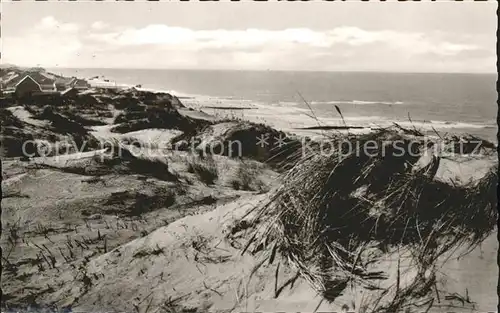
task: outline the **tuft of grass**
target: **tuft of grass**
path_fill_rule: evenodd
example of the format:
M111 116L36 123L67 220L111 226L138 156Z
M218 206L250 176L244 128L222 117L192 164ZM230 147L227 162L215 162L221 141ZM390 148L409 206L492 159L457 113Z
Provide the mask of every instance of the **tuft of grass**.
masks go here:
M132 97L126 96L117 96L112 99L112 103L116 110L134 110L141 107L140 101L137 99Z
M127 146L116 140L107 147L108 153L111 152L112 156L111 158L102 159L104 164L115 168L120 172L129 173L131 172L167 181L177 181L178 177L169 170L168 162L154 158L150 158L145 156L138 156ZM96 157L96 161L99 161L99 157Z
M243 162L238 165L238 168L236 174L234 178L230 180L230 184L234 190L258 191L262 192L267 189L264 183L259 177L260 169L256 164L252 163Z
M165 248L161 247L160 248L158 244L154 247L156 248L145 250L141 250L137 252L132 256L140 258L148 256L153 255L157 256L161 254L164 254Z
M0 108L0 119L2 127L11 126L19 128L23 128L24 127L24 123L18 118L9 110L2 108Z
M100 126L105 125L107 124L103 122L98 120L90 119L86 117L79 115L75 112L77 110L67 110L63 112L64 115L70 119L84 126ZM96 113L99 114L106 114L104 113Z
M39 112L35 109L25 105L25 108L33 114L35 118L47 120L51 123L51 130L57 134L64 135L68 135L72 137L73 142L78 150L85 151L95 150L95 149L99 148L99 141L93 136L90 133L83 125L99 123L99 122L89 120L79 116L72 114L67 110L66 111L71 117L58 112L58 108L52 105L47 105ZM76 120L72 119L76 117Z
M187 160L188 164L187 169L189 173L196 174L202 182L208 185L213 185L218 178L218 171L216 163L212 157L208 157L203 159L199 157L194 157Z
M192 119L182 115L174 108L170 106L163 107L153 106L146 106L142 105L127 110L116 117L114 124L119 124L112 128L112 132L123 133L151 128L172 129L176 129L184 131L190 131L207 125L210 122Z
M112 193L110 197L103 203L105 213L113 213L128 216L141 216L142 214L150 212L160 208L169 207L175 204L176 198L176 194L170 190L164 190L159 188L151 195L139 192L130 192L128 191Z

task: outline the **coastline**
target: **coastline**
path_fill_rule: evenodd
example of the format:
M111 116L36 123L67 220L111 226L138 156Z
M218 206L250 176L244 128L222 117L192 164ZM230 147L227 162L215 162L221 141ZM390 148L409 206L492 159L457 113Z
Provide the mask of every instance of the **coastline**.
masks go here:
M479 122L465 122L458 118L454 120L424 119L417 119L406 115L396 118L382 115L376 116L366 116L366 114L348 113L343 112L346 125L341 117L335 111L334 106L348 107L355 106L360 113L374 105L405 107L410 108L412 103L403 99L391 101L381 101L358 100L353 99L312 101L310 103L318 120L312 118L311 110L300 100L292 101L281 101L271 102L258 100L259 96L249 99L221 94L217 96L192 93L187 93L155 87L148 86L136 78L121 79L117 77L109 77L111 82L107 84L111 87L128 88L143 84L138 90L153 92L167 92L175 95L189 108L202 111L220 118L239 118L258 123L264 123L284 131L294 133L298 132L303 133L302 129L311 127L340 128L344 126L351 126L355 128L363 127L367 130L393 126L394 121L404 127L421 129L430 135L438 133L443 136L452 133L464 134L469 133L496 143L496 121L492 119ZM92 75L99 74L100 81L108 78L103 76L107 71L87 73ZM118 75L127 75L125 70L113 74ZM105 81L97 84L106 85Z
M316 128L324 130L335 129L339 131L343 128L348 128L352 131L361 129L365 129L366 132L385 127L390 127L395 123L404 127L421 129L431 135L437 132L443 135L450 133L469 133L492 141L496 140L496 122L484 123L476 123L456 121L430 120L414 120L409 117L401 118L389 118L382 116L348 116L340 117L337 113L335 118L331 113L326 114L320 109L309 108L303 107L303 103L297 102L288 102L268 103L256 100L246 99L236 99L232 97L181 93L171 90L143 87L135 89L150 92L164 92L176 95L187 107L202 111L220 118L239 118L258 123L264 123L286 132L302 132L306 129ZM322 102L312 101L309 105L327 104L333 106L342 104L363 105L383 104L388 105L408 105L401 101L392 102L349 100L344 101L335 100ZM135 88L133 84L117 83L118 88Z

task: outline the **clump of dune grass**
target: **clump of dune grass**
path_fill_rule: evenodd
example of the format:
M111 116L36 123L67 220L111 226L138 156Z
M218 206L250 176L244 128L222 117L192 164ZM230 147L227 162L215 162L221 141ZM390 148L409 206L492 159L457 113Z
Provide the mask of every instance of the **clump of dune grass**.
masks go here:
M140 130L151 128L172 129L187 131L207 125L208 122L200 120L195 120L182 115L174 108L169 106L165 107L147 106L142 105L134 108L135 109L128 109L116 117L114 123L119 125L117 125L112 128L112 132L123 133Z
M169 207L175 204L176 198L176 193L171 190L160 188L156 188L152 194L148 194L136 191L114 192L106 201L102 203L102 210L107 213L112 213L127 216L138 216L162 208Z
M138 107L134 109L136 110L130 110L130 109L123 112L116 116L113 123L116 124L125 123L134 120L138 120L144 118L145 118L144 109L144 107Z
M0 112L0 119L2 127L10 126L19 128L23 128L24 126L23 122L12 113L11 111L1 107Z
M53 143L60 141L62 136L55 133L48 129L40 129L29 124L23 122L13 114L10 110L2 109L1 112L1 145L3 149L2 154L9 157L19 156L26 158L29 156L38 156L43 155L48 156L67 151L66 147L62 144L57 147L53 147ZM46 146L51 146L51 150L50 153L43 153L42 144ZM91 135L87 135L88 146L95 145ZM78 136L73 136L76 145L78 143Z
M114 107L118 110L133 110L137 108L137 107L141 107L141 103L140 102L137 98L126 96L117 96L113 98L112 99L112 103Z
M215 161L212 156L208 155L209 156L202 156L194 157L187 159L187 169L189 173L196 174L201 181L208 185L213 185L218 178L218 169Z
M253 163L247 162L241 162L238 166L235 176L229 182L233 189L237 190L256 191L263 191L267 189L263 181L258 177L260 172L260 168Z
M23 155L23 143L28 142L32 142L34 139L32 135L24 130L25 126L23 122L18 118L9 110L2 108L0 111L0 118L1 132L0 143L2 156L6 157L21 156ZM36 147L32 144L25 147L26 152L32 154L30 153L36 152Z
M460 136L454 135L447 136L444 139L445 150L449 150L446 152L465 154L477 154L482 153L487 154L490 152L494 151L496 147L495 144L489 141L470 134Z
M139 155L130 147L123 144L117 140L115 140L108 144L107 148L107 154L113 154L109 157L96 156L96 160L100 161L99 158L103 161L104 164L115 169L121 173L134 173L152 177L162 180L169 181L177 181L177 176L169 171L168 163L163 160L148 156Z
M98 140L92 135L89 132L84 126L77 121L74 120L57 112L57 107L48 105L43 108L42 112L35 115L36 118L48 120L51 125L51 130L58 134L71 136L76 147L80 151L88 151L97 149L99 146Z
M170 171L166 160L162 160L154 157L140 154L138 151L134 151L132 147L118 140L108 140L105 144L106 151L97 153L92 156L90 160L85 160L66 163L64 166L53 166L46 164L37 164L37 166L87 176L101 176L111 174L138 174L148 177L152 177L166 181L175 181L179 178Z
M107 124L103 122L98 120L91 119L81 115L77 114L76 110L64 110L63 114L70 119L84 126L100 126L105 125Z
M425 148L423 137L410 135L393 130L382 130L375 133L350 138L353 149L340 148L327 155L310 148L283 177L283 184L272 194L267 202L253 211L250 223L258 225L258 221L268 221L259 225L243 250L254 253L273 247L267 255L271 262L279 252L326 299L332 301L351 283L374 289L373 280L381 280L380 273L369 271L368 266L377 261L381 253L396 248L411 255L412 269L418 274L401 286L399 281L381 294L378 300L367 304L365 309L372 312L385 311L393 312L411 307L429 306L432 302L432 292L436 282L436 268L438 259L460 247L472 249L490 235L496 224L496 198L497 174L493 171L480 180L464 186L452 183L445 183L434 179L440 163L440 157L435 155L427 165L417 168L416 164ZM380 150L376 153L363 149L368 141L373 141Z

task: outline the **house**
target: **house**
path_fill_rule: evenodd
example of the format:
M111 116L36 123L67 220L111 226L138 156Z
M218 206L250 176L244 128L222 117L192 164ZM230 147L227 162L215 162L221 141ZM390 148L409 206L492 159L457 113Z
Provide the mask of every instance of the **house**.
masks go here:
M29 95L31 95L38 92L42 92L42 88L41 87L31 76L28 75L23 77L23 78L16 82L12 91L17 97L21 97Z
M86 81L82 79L74 78L75 79L71 82L70 86L78 90L85 90L90 88L91 87L89 83Z
M61 91L67 90L69 88L74 88L78 90L85 90L90 88L91 87L89 83L85 80L74 77L58 77L55 82L56 86L56 90Z
M33 71L28 71L19 73L11 72L2 76L0 80L0 88L4 94L14 94L19 97L28 94L34 96L57 94L64 91L67 96L80 92L79 91L90 89L90 85L87 81L73 77L67 78L53 75L49 73ZM75 89L76 91L71 91L68 89Z
M71 78L65 77L58 77L55 81L56 86L56 90L61 91L63 91L67 89L72 87L72 84L76 78L72 77Z
M57 90L55 82L55 79L45 75L41 72L31 72L27 74L41 86L42 92L56 92Z
M9 77L9 79L2 81L2 89L4 93L10 94L14 94L18 97L29 95L34 95L42 93L57 93L56 88L54 80L39 74L35 72L23 75L17 75Z

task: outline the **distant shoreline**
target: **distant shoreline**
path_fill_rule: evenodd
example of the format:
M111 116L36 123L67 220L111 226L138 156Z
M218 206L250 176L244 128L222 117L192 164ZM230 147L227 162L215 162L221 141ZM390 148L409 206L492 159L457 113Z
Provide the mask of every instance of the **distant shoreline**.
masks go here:
M387 71L353 70L349 71L341 70L289 70L283 69L279 70L259 69L213 69L207 68L203 69L193 68L138 68L112 67L69 67L43 67L49 71L68 70L76 71L81 70L110 70L125 71L129 70L140 71L195 71L218 72L282 72L289 73L287 72L298 73L343 73L366 74L388 74L425 75L497 75L497 72L427 72ZM30 66L22 67L19 68L30 68Z
M250 110L255 109L257 108L243 107L230 107L212 106L204 106L203 109L212 109L229 110ZM181 99L180 97L177 98Z
M326 98L319 100L312 99L310 103L315 109L317 104L319 112L318 116L322 121L323 126L315 125L304 116L301 104L297 101L289 105L281 103L281 100L275 100L271 103L248 96L244 99L234 99L224 97L224 93L214 91L214 95L199 93L188 94L174 90L176 86L172 85L172 91L165 88L151 87L141 80L140 74L126 76L131 79L137 80L124 83L119 78L122 72L136 69L121 69L114 74L104 75L106 69L92 69L101 73L92 73L97 76L88 76L82 71L79 76L94 78L88 82L98 88L111 88L121 89L134 88L138 90L156 93L170 93L193 108L204 110L209 113L216 113L224 115L239 114L241 118L254 121L265 122L281 129L301 131L316 130L360 130L391 125L393 121L405 127L418 127L430 132L436 130L444 134L450 132L470 133L493 140L497 137L492 130L497 127L493 120L485 122L465 121L458 119L451 121L445 118L441 119L431 120L432 116L427 116L416 119L409 120L403 117L389 118L382 117L375 119L363 115L357 116L352 112L344 112L344 106L357 105L367 106L367 110L372 110L372 105L403 105L411 109L411 101L398 97L389 100L375 97L372 99L360 96L343 97L339 95L333 95L331 99ZM327 105L340 104L348 125L352 123L356 125L346 127L334 111L330 112ZM387 73L395 75L400 74L415 75L424 73ZM400 106L386 110L407 110ZM374 72L367 72L373 75L386 73ZM366 72L347 72L345 73L362 74ZM250 101L248 106L240 101ZM180 69L164 69L166 70L183 71ZM427 73L437 75L447 73ZM364 111L364 106L359 108ZM251 107L256 103L256 107Z
M310 130L337 130L356 129L362 129L369 128L371 127L357 126L330 126L326 125L324 126L319 126L303 127L297 128L295 129Z

